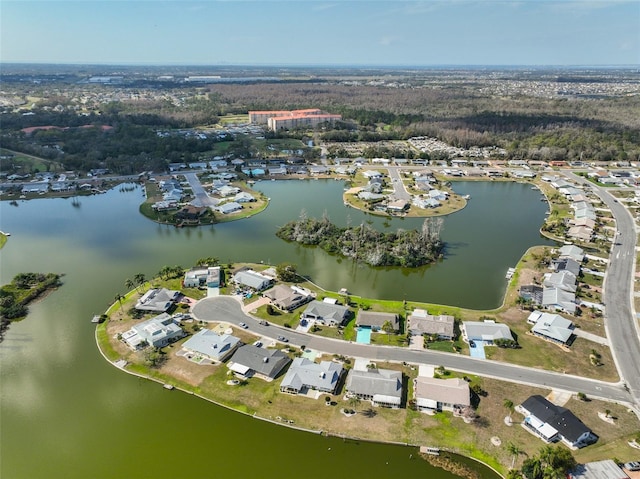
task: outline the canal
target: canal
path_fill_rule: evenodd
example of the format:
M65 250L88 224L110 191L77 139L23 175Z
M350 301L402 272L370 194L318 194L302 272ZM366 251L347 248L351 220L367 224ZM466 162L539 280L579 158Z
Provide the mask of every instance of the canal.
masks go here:
M0 281L7 284L16 273L29 271L65 273L63 287L31 307L28 319L12 325L0 347L0 476L6 478L220 477L278 477L284 474L301 474L306 477L428 477L446 479L454 477L410 456L413 451L403 447L331 439L278 427L217 407L189 395L164 390L156 384L124 374L106 362L96 349L90 317L104 311L118 293L125 293L125 280L141 272L150 278L165 265L191 266L199 257L216 256L224 262L244 261L277 263L288 260L326 289L349 288L354 294L384 298L401 298L487 309L500 304L506 284L504 274L530 245L548 243L537 234L547 206L528 186L515 183L455 183L455 190L472 196L468 208L445 219L444 238L448 245L444 262L416 271L367 268L313 249L285 243L273 235L278 225L298 217L303 207L309 217L327 213L334 222L344 225L370 221L378 228L419 228L421 220L383 220L343 206L341 181L258 182L257 187L273 200L265 212L250 219L195 229L177 229L152 223L137 213L143 194L141 188L126 192L116 188L103 195L79 198L79 205L60 198L20 202L16 207L5 201L0 203L0 229L13 234L0 253Z

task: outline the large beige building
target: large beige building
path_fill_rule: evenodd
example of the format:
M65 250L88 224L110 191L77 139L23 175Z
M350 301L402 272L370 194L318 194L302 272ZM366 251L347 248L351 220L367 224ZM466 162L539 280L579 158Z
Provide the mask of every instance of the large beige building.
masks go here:
M249 111L250 124L267 124L268 128L273 131L303 127L314 127L322 123L328 122L332 124L336 121L342 119L341 115L328 114L319 109L304 109L306 110L278 111Z

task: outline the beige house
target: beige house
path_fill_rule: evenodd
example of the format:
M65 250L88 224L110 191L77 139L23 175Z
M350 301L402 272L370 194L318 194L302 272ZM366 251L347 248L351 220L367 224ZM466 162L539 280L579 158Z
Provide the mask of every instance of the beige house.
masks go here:
M458 411L471 405L470 396L470 389L468 383L462 379L458 378L446 379L439 379L430 377L418 376L414 381L414 398L416 402L416 406L419 411Z
M453 316L445 315L438 315L436 316L428 314L426 310L420 309L416 309L408 316L407 325L407 331L413 336L432 335L436 335L441 339L449 340L454 338L455 334L455 321Z

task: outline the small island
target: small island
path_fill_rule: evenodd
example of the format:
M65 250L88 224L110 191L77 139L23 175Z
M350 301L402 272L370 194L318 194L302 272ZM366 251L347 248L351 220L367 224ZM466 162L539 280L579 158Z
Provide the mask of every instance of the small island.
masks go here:
M23 319L28 313L27 305L39 297L44 293L57 288L62 284L60 279L61 275L53 273L20 273L14 277L11 283L0 287L0 342L2 342L5 333L12 321Z
M289 222L280 228L275 235L288 241L293 241L306 245L317 245L332 254L339 254L375 266L420 267L434 262L442 257L445 245L440 238L443 222L441 218L429 218L424 221L421 230L400 230L393 232L379 232L364 223L355 227L341 228L335 225L325 216L321 219L307 218L304 211L299 220Z

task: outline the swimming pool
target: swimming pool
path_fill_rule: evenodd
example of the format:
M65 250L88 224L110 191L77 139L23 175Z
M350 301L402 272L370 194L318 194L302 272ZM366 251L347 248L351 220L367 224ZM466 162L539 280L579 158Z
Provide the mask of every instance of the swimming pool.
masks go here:
M362 344L370 344L371 340L371 328L367 328L361 327L357 329L356 342Z

